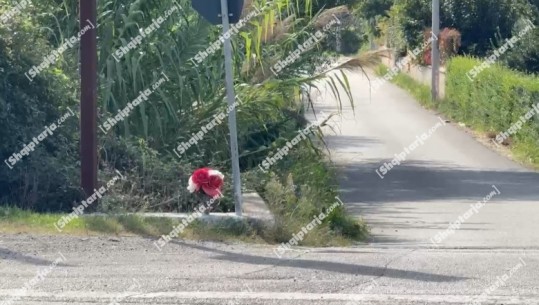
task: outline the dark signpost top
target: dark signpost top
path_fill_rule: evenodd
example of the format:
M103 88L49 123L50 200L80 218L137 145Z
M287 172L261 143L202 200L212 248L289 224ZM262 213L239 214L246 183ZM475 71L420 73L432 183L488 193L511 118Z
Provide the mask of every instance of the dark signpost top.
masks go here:
M192 6L197 12L211 23L215 25L222 24L221 9L221 0L192 0ZM229 21L231 24L236 23L240 20L241 15L244 3L244 0L228 0Z

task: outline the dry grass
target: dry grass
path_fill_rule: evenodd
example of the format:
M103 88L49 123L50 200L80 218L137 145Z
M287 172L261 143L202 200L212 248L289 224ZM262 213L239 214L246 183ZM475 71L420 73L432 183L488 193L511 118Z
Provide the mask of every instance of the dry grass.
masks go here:
M65 214L44 214L21 210L17 208L0 207L0 233L7 234L36 234L57 235L61 234L79 236L132 236L136 235L156 238L162 235L168 234L180 223L177 219L150 217L143 217L135 215L115 216L87 216L76 218L69 222L61 233L56 230L53 224ZM264 242L247 223L234 221L211 224L195 221L180 234L180 238L218 241L237 240L248 242Z
M327 25L334 21L336 17L340 21L345 24L350 21L352 16L350 11L347 6L343 5L343 6L336 7L329 9L325 10L321 13L314 19L313 24L314 28L319 30L323 28Z
M296 15L291 15L283 20L278 20L273 23L269 22L264 25L262 32L262 37L261 42L265 44L277 42L283 39L288 32L292 29L296 19Z
M387 57L385 51L378 51L370 51L361 53L355 56L351 57L347 59L343 62L334 67L329 68L325 71L324 71L315 76L317 77L322 76L334 71L345 70L353 71L354 70L360 70L366 73L365 69L370 68L372 69L378 67L380 64L380 59L383 57Z

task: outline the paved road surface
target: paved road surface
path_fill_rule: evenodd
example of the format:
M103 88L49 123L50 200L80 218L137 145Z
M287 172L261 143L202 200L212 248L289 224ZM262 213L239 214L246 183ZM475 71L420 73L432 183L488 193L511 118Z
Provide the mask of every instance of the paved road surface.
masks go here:
M386 84L369 98L368 81L363 75L356 73L350 76L355 100L359 102L354 115L350 106L344 107L342 118L333 124L338 133L327 137L334 161L342 167L341 173L342 197L352 213L364 216L373 227L373 240L376 244L408 247L431 246L430 239L463 216L477 201L488 201L484 206L468 214L460 229L446 236L439 246L473 248L520 248L539 249L539 173L528 170L493 151L474 139L460 128L440 120L437 114L424 109L403 90L391 84ZM317 111L336 111L330 94L318 96ZM385 163L389 163L399 154L406 157L405 161L385 173L379 169ZM425 140L421 139L423 132L428 136ZM429 137L430 128L436 129ZM419 144L414 148L415 141Z
M168 245L160 253L153 245L151 240L137 237L122 238L118 241L95 237L89 238L22 236L4 236L0 247L1 265L0 299L9 299L41 272L45 277L30 288L21 300L12 304L22 305L47 304L110 304L112 299L121 304L341 304L427 304L464 304L493 284L511 269L516 268L507 285L494 292L490 299L503 300L505 304L537 304L537 272L539 265L538 251L476 250L383 249L375 247L312 249L303 249L280 259L275 256L271 247L261 246L229 245L209 243L175 242ZM56 260L59 265L46 272Z
M436 115L421 109L402 91L388 83L369 100L366 79L357 74L350 77L358 104L355 118L349 107L344 107L340 134L327 137L336 161L342 168L343 199L351 212L365 217L374 229L370 245L349 248L299 249L282 258L277 257L270 246L174 241L159 252L151 240L139 237L108 238L104 237L61 237L22 235L0 236L0 304L32 305L87 304L307 304L311 305L326 304L344 305L361 304L467 304L476 299L483 304L539 304L538 175L490 151L450 124L441 127L421 146L414 149L403 164L390 170L382 179L373 171L413 142L414 138L439 122ZM446 236L436 248L429 240L467 211L469 206L493 191L493 184L500 191L463 224L460 230ZM322 97L316 109L329 111L332 105Z

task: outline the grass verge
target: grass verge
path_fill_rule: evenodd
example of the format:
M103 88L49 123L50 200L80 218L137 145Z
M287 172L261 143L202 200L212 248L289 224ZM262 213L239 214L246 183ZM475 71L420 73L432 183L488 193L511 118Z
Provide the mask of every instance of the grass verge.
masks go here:
M14 207L0 207L0 233L14 234L18 233L49 234L85 235L96 236L100 235L123 236L132 236L136 235L154 237L169 234L175 226L180 224L179 220L169 218L143 217L135 215L89 215L73 219L63 229L60 234L53 225L62 217L68 214L56 213L38 213L24 210ZM179 237L190 239L200 239L220 241L237 240L252 242L258 242L262 240L247 221L228 221L212 224L205 223L195 220L181 233Z
M403 73L398 73L391 81L397 85L411 94L415 98L425 107L431 109L436 109L436 104L432 100L430 87L419 82L418 82L411 77ZM381 64L375 69L376 75L382 76L388 73L390 71L385 65Z
M265 199L275 218L275 225L271 227L266 227L260 235L267 241L281 243L289 242L293 237L305 231L304 238L297 244L312 246L343 246L362 241L368 236L368 228L364 222L347 214L338 197L338 188L335 171L322 151L313 150L309 143L302 142L290 152L286 159L281 160L272 168L270 173L253 172L248 180L256 182L252 187ZM314 226L308 226L321 213L327 214L322 223Z
M398 73L391 81L408 92L422 105L428 109L436 110L448 118L458 122L464 122L468 127L472 128L473 132L487 142L493 138L497 133L483 123L464 118L454 112L451 107L445 106L448 104L447 97L435 103L432 101L430 87L419 82L404 73ZM535 169L539 169L539 143L525 139L520 139L520 141L509 141L505 148L495 148L504 154L509 155L514 159L524 165ZM383 77L389 70L385 65L381 64L375 69L376 74Z
M300 145L284 159L274 166L271 172L265 174L259 171L245 172L244 179L250 187L257 190L267 202L275 217L275 223L269 226L254 222L233 220L211 223L195 220L180 234L178 238L220 241L237 241L261 243L286 243L301 231L306 232L303 239L298 241L298 245L309 246L345 246L365 239L368 233L367 226L361 221L346 214L344 207L331 208L338 202L334 172L322 153L317 153L305 143ZM157 237L168 234L180 224L179 220L167 218L143 217L135 215L115 216L89 215L72 219L59 234L54 225L59 219L68 214L56 213L37 213L13 207L0 207L0 233L18 233L127 236L134 235ZM320 212L328 215L319 224L308 226Z

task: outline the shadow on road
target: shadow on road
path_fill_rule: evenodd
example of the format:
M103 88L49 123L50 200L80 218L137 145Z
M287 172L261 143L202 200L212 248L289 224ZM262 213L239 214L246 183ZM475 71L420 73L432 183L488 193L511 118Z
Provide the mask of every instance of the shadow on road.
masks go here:
M371 276L382 276L391 278L408 279L427 282L454 282L469 279L465 277L450 276L405 270L383 267L377 267L344 263L313 260L308 260L300 258L287 259L283 258L250 255L220 250L204 246L185 243L178 241L172 241L170 242L180 246L193 248L205 252L210 252L218 254L211 259L247 264L272 266L277 267L286 267L327 271L348 274Z
M4 260L11 260L19 262L26 264L41 266L46 266L53 265L54 261L43 259L36 257L25 255L18 252L13 251L6 248L0 248L0 257ZM69 267L73 266L66 264L60 262L56 266Z
M499 200L520 201L536 201L539 205L539 173L520 171L472 170L433 162L413 161L407 161L389 171L383 179L374 171L382 165L384 161L367 160L363 163L348 165L340 169L343 201L355 202L359 197L361 201L369 203L373 209L380 204L396 202L407 202L437 200L462 200L475 202L480 200L493 190L492 185L496 186L500 191L501 195L494 197L493 201Z

